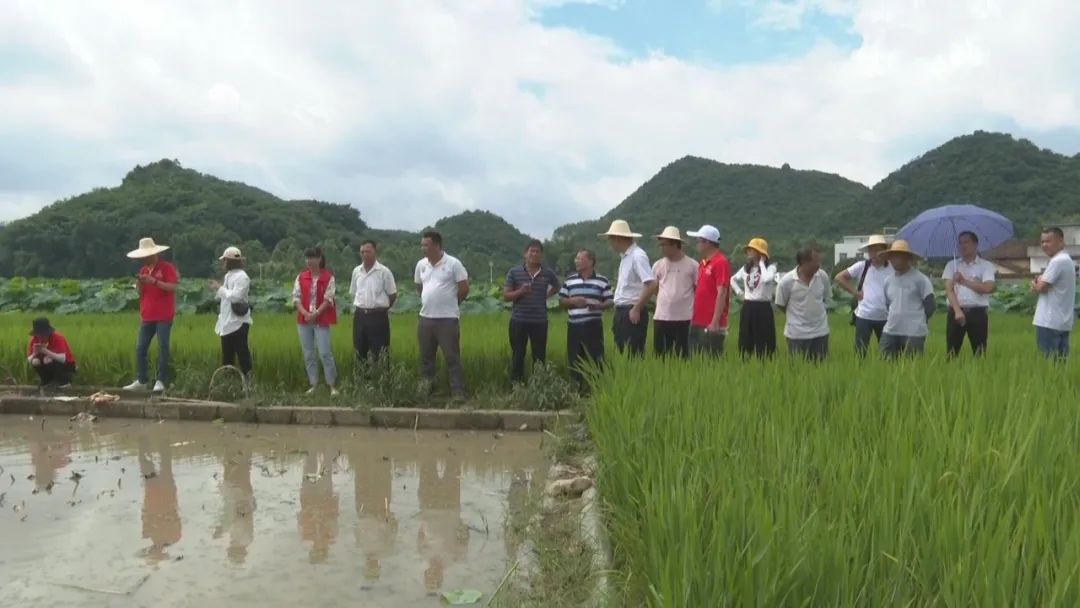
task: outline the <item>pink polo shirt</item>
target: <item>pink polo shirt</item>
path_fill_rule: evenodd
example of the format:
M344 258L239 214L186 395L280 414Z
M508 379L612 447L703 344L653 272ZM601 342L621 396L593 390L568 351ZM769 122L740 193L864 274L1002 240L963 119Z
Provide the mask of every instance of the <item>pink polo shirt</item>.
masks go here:
M681 260L674 262L666 258L662 258L653 265L653 273L658 283L658 290L654 319L660 321L691 321L698 270L698 263L689 256L684 256Z

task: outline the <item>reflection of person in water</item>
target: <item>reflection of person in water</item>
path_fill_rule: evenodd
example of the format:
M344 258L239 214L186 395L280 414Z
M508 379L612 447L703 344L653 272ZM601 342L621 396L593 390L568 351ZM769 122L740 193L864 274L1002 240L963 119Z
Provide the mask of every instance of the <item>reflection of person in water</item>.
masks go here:
M305 458L304 473L300 493L300 510L298 516L298 525L302 540L312 543L309 559L312 564L323 563L327 560L330 546L336 539L339 513L338 496L333 492L332 477L333 461L323 453L317 455L309 453Z
M142 537L151 539L152 545L144 551L149 563L156 563L168 557L166 548L178 542L181 538L181 522L178 511L178 501L177 490L172 470L172 456L168 441L164 438L160 438L160 465L156 469L145 437L140 437L139 442L139 460L140 470L144 480L144 497L142 513Z
M355 507L358 521L356 528L356 543L365 556L364 576L367 581L377 581L381 577L382 560L393 551L399 525L390 508L392 495L393 463L377 454L362 443L349 457L354 476Z
M512 473L507 502L507 515L505 519L504 544L508 556L512 561L516 556L524 538L524 534L529 523L529 497L532 478L531 471L521 467L515 467Z
M461 479L461 463L459 458L451 453L444 459L437 459L434 454L420 456L418 500L421 511L420 517L421 523L418 533L418 550L427 560L427 567L424 573L425 586L430 590L438 590L443 586L445 568L464 559L468 543L468 530L460 520Z
M254 535L254 514L256 507L250 474L251 464L251 454L248 448L236 450L228 449L223 460L223 474L221 488L223 504L220 523L214 534L214 538L220 538L226 531L229 535L229 544L227 550L228 559L237 564L243 564Z
M39 491L51 492L55 481L57 471L70 463L71 444L69 440L56 437L47 438L42 434L35 438L28 438L28 448L34 472L35 489Z

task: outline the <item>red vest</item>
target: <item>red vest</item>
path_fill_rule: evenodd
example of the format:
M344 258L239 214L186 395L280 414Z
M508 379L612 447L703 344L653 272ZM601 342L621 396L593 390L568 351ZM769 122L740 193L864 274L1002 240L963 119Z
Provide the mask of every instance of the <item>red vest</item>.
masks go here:
M317 286L317 299L315 307L311 306L311 289L313 279L310 270L304 270L299 274L298 279L300 290L300 303L303 311L309 311L313 308L317 309L325 300L326 291L332 276L330 272L322 270L316 280ZM316 318L316 325L326 327L336 323L337 318L335 306L331 305L321 314ZM302 313L298 313L297 318L298 323L302 324L306 322Z

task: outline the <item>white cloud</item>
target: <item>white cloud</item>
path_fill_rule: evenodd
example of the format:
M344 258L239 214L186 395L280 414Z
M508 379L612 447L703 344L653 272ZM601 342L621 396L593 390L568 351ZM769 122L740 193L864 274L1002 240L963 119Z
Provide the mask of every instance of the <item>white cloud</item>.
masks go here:
M848 52L823 41L804 56L737 66L704 65L657 54L634 59L610 40L563 28L545 28L531 19L541 0L476 0L472 2L323 2L317 12L302 4L199 0L177 3L118 1L108 5L11 2L0 4L0 215L0 220L29 213L28 198L44 203L100 185L117 184L128 167L166 157L228 179L241 179L283 196L351 202L376 226L417 228L465 208L492 209L532 233L544 235L561 223L599 216L668 162L689 153L731 162L755 162L827 170L870 184L929 145L970 130L1009 122L1028 133L1070 132L1080 126L1080 3L1039 0L1019 4L979 0L933 3L917 0L772 0L758 6L775 27L801 22L812 11L849 15L863 46Z

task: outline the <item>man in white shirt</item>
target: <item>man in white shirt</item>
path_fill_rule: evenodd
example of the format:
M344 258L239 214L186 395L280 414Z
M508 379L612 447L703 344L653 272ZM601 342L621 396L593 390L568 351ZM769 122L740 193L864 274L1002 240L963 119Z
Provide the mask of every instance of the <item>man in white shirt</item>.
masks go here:
M799 250L796 255L796 268L781 277L776 289L775 304L786 316L784 332L790 355L803 357L811 361L821 361L827 358L829 343L828 309L832 301L830 279L820 267L822 257L817 249L811 246Z
M1043 252L1050 258L1049 262L1043 273L1034 279L1031 285L1031 291L1039 295L1033 324L1036 330L1037 347L1044 356L1065 359L1070 353L1070 336L1075 316L1076 284L1076 268L1072 259L1065 250L1063 233L1060 228L1054 227L1043 231L1040 241Z
M372 240L365 240L360 247L361 264L353 270L349 289L354 308L353 343L357 360L361 362L372 362L389 356L390 334L389 310L396 300L396 284L392 271L377 261L377 244Z
M613 325L614 342L620 353L627 349L631 355L640 355L644 353L648 327L648 313L644 306L647 302L648 295L644 286L655 281L648 256L634 241L640 234L632 232L627 222L623 220L616 220L611 223L608 231L599 235L607 238L611 248L621 257L614 297L615 311Z
M966 231L958 235L958 250L961 258L948 261L943 274L949 307L946 325L947 354L950 358L958 356L966 334L976 357L985 353L988 339L988 313L990 301L990 294L994 291L996 270L994 265L978 256L978 237L974 232Z
M888 316L879 346L880 352L884 358L895 358L902 354L915 355L923 353L928 332L928 321L936 309L933 285L927 276L915 268L915 262L919 259L904 240L895 240L881 256L887 258L895 273L885 280L885 298L888 309Z
M447 366L452 397L456 400L464 399L464 380L460 354L460 305L469 293L468 275L461 262L443 251L441 234L433 230L422 232L421 247L424 256L416 265L414 280L421 298L421 307L418 328L418 337L421 371L425 390L429 390L435 378L437 350L441 350Z
M851 321L855 328L855 351L858 356L865 357L872 335L876 335L879 345L887 317L887 309L884 296L884 280L893 274L893 269L880 254L888 248L887 239L882 235L872 235L860 249L867 259L856 262L846 269L839 272L835 277L836 285L853 296L853 309ZM856 286L852 287L852 281L856 281Z

